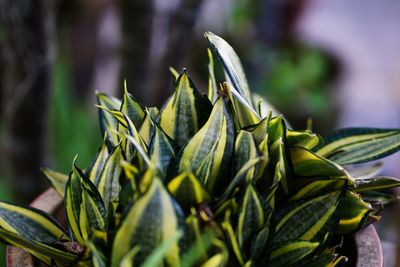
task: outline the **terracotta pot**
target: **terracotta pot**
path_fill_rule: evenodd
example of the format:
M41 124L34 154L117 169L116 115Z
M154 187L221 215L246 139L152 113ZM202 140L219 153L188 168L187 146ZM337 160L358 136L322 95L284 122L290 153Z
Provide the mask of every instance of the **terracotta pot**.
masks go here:
M353 237L349 238L344 242L348 244L348 247L353 248L354 252L350 252L355 256L351 257L349 254L350 262L357 267L383 267L383 259L381 243L376 231L372 225L370 225L363 230L359 232ZM63 209L61 208L63 204L63 200L55 190L51 188L44 192L31 203L31 206L37 208L54 215L56 217L63 217ZM38 261L28 253L22 249L11 246L7 246L6 259L7 263L7 267L22 267L45 266ZM348 253L350 251L346 249Z

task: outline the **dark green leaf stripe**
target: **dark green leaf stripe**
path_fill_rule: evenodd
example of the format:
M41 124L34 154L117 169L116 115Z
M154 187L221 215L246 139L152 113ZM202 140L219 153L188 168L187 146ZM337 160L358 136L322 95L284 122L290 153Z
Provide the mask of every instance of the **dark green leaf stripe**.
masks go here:
M127 88L126 81L124 81L124 94L121 106L121 112L127 115L131 120L135 126L135 127L139 129L143 121L146 114L145 113L145 107L138 102L128 91Z
M227 169L233 151L234 141L234 133L233 124L224 101L221 97L215 105L208 121L193 137L184 148L181 153L178 166L179 172L188 171L192 171L201 181L209 192L214 192L218 178Z
M268 266L280 267L291 266L303 259L309 255L319 246L319 242L311 242L300 240L291 240L278 245L272 249L270 259Z
M46 168L41 169L41 170L52 184L52 185L61 196L64 196L65 188L66 183L68 179L68 175L63 174L52 170L47 168Z
M180 146L183 146L205 123L211 111L212 107L211 102L199 92L185 72L181 74L176 82L175 92L174 93L160 112L158 119L159 125L166 133L170 137Z
M349 128L340 130L325 138L325 145L320 148L316 151L317 154L328 158L340 164L350 164L361 163L379 159L394 153L400 149L400 130L396 129L356 128Z
M135 246L139 246L140 250L134 258L134 265L143 263L146 258L153 252L160 243L172 237L179 229L178 225L179 221L178 216L171 198L158 178L154 178L150 187L146 193L140 198L136 202L130 210L125 218L116 234L113 245L113 251L111 259L111 266L117 267L125 254ZM177 241L169 249L164 259L165 266L179 266L179 255L180 249Z
M331 193L316 197L307 201L301 201L297 202L280 212L277 219L276 234L275 233L274 243L291 240L298 239L309 241L323 241L326 233L332 233L336 228L339 221L338 208L342 194L342 191L336 191Z

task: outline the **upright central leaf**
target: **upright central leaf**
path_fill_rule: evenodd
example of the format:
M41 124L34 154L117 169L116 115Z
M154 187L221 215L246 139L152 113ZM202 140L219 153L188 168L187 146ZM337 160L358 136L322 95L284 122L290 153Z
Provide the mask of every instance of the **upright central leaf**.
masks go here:
M234 132L233 123L224 101L221 97L215 105L208 121L188 143L181 153L181 157L179 161L179 172L182 172L186 170L191 171L199 178L209 192L213 192L219 185L216 184L218 178L227 171L227 166L230 162L234 145Z
M211 111L212 107L211 102L205 97L201 95L185 72L179 76L176 82L175 92L161 111L159 117L159 122L160 126L165 132L169 136L181 147L204 125Z

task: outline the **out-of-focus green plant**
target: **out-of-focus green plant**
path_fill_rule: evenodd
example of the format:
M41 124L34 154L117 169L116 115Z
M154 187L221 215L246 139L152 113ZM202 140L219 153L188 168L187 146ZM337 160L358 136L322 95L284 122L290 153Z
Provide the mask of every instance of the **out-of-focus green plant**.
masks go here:
M70 82L70 76L68 72L68 62L64 57L60 57L56 62L54 73L53 86L54 90L52 92L50 104L50 114L49 133L52 158L54 161L54 167L59 170L66 172L70 169L70 160L74 155L79 154L80 161L84 164L89 164L92 156L95 151L98 144L101 139L97 136L93 136L93 132L97 129L97 121L93 107L89 107L73 98L72 91L72 85Z
M142 105L126 89L122 100L103 94L97 94L101 131L104 141L92 163L83 170L78 167L75 157L69 176L46 169L45 173L64 200L68 227L67 232L49 216L35 209L0 202L0 238L7 243L24 248L42 261L50 265L99 266L205 266L338 266L346 260L345 256L336 254L342 235L354 233L376 219L378 210L372 207L371 202L384 204L393 199L392 195L384 194L380 190L400 186L400 180L390 177L376 177L376 168L349 171L346 166L378 159L400 150L400 129L344 129L324 138L308 130L298 131L291 129L284 118L261 99L250 92L241 63L232 48L220 37L208 32L206 36L226 75L226 81L220 86L215 79L213 56L209 50L209 95L201 95L185 71L180 74L173 70L175 91L160 110Z
M267 88L265 92L274 104L289 113L295 113L301 110L305 114L315 117L319 117L325 115L330 111L331 105L327 88L333 72L330 71L332 62L326 54L319 50L295 42L291 47L285 46L271 54L270 64L267 66L268 70L262 83Z

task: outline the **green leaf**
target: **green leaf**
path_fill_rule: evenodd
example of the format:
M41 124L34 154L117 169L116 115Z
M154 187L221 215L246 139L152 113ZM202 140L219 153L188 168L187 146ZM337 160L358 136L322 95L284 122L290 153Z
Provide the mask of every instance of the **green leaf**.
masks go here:
M105 142L103 142L103 144L100 148L97 154L95 159L87 170L85 170L85 174L89 179L89 180L93 182L99 180L100 178L101 173L104 167L106 161L109 155L107 147Z
M302 147L306 149L311 150L316 147L320 145L324 142L321 136L306 130L307 131L300 131L288 130L287 133L287 138L288 146L290 147L297 146Z
M312 242L301 240L291 240L289 241L283 242L274 246L271 250L270 258L268 266L280 267L289 266L293 266L297 263L305 258L315 251L315 249L319 246L319 242Z
M279 183L281 184L284 191L287 195L292 189L293 185L292 181L292 176L290 168L288 164L287 154L286 153L285 144L282 138L279 138L272 143L270 147L270 164L276 168L273 171L274 175L274 179L272 185L273 187Z
M242 65L240 60L231 46L224 40L220 37L210 32L206 32L205 36L210 43L212 48L218 57L222 64L227 75L234 88L231 90L237 92L246 102L252 108L252 103L251 96L249 88Z
M92 262L94 267L107 267L106 261L107 263L106 257L98 248L94 243L90 241L86 241L86 244L92 256ZM130 265L129 267L131 267Z
M126 79L124 82L124 94L122 102L120 111L128 116L135 126L135 127L139 129L143 121L146 114L145 113L145 107L142 105L128 92L127 88Z
M224 242L221 241L217 239L216 238L213 242L213 249L217 252L209 258L206 262L201 265L201 267L216 267L227 266L227 265L229 258L229 252Z
M354 232L358 230L362 227L372 211L372 207L371 207L370 203L363 201L360 195L350 190L346 190L346 193L343 202L341 206L340 222L338 230L337 230L339 234L349 234Z
M139 130L140 135L147 146L148 145L149 145L153 130L154 130L154 126L151 122L151 118L154 122L156 120L156 116L157 118L159 112L157 108L156 107L152 107L150 108L146 108L146 115L142 124L142 125Z
M230 221L230 219L231 211L229 210L225 213L225 217L224 220L221 224L223 230L224 230L227 241L237 260L240 265L244 265L244 256L241 250L237 239L232 225Z
M299 239L307 241L315 241L324 242L327 233L334 233L339 222L339 218L338 209L342 195L343 195L341 190L316 197L306 201L298 201L291 204L277 214L277 220L276 231L274 239L274 243L278 243L284 241Z
M310 176L326 177L337 178L349 179L350 183L352 181L348 174L343 167L310 151L304 148L298 147L292 147L290 151L294 172L297 176L301 176L305 177Z
M265 222L264 213L260 200L255 190L252 185L248 185L242 202L240 211L239 216L237 228L237 237L239 245L241 249L246 255L250 255L250 251L251 245L254 240Z
M154 133L149 146L149 151L150 159L157 167L159 171L159 175L163 180L167 177L171 163L175 160L177 153L178 148L174 141L166 135L164 131L154 122Z
M181 147L202 127L207 120L212 108L210 101L199 92L185 72L177 79L175 87L175 92L167 102L160 112L158 119L159 124L166 134L174 140Z
M208 69L209 76L208 81L208 99L209 99L211 103L215 103L218 97L218 95L217 90L218 92L217 83L215 78L214 65L214 61L212 53L210 49L207 49L208 57L209 58Z
M75 164L76 157L73 164L73 168L71 172L66 186L65 197L65 208L69 227L77 242L83 245L89 237L91 228L97 225L96 219L98 219L97 213L101 213L104 221L105 216L104 207L100 194L95 186ZM87 196L84 196L86 193L91 195ZM90 210L95 208L97 210ZM90 215L90 218L86 217Z
M329 179L313 180L305 185L299 181L302 178L299 178L295 181L300 184L299 189L289 200L291 202L318 196L330 193L334 191L340 190L344 188L347 184L346 180L342 179Z
M6 242L14 246L22 248L44 262L49 265L52 263L52 259L56 261L56 262L65 266L72 264L77 259L78 255L67 252L56 248L44 243L28 238L26 238L13 232L5 230L0 228L0 239L2 239Z
M400 148L400 130L396 129L356 128L349 128L345 129L341 129L325 138L325 145L315 151L318 155L326 157L339 164L353 164L366 162L382 158L397 152Z
M119 183L119 180L121 172L121 164L122 156L120 147L118 144L113 150L108 157L105 163L101 174L98 179L94 180L94 183L98 190L100 194L106 208L108 208L110 203L118 201L120 191L121 187Z
M203 127L199 130L182 150L180 156L178 156L178 172L189 171L193 172L210 193L217 192L223 184L224 175L229 166L233 150L234 142L234 133L233 124L224 101L221 97L215 105L209 119ZM218 180L220 183L216 184Z
M79 216L80 229L82 236L86 241L91 237L93 230L105 230L106 226L106 220L107 214L106 209L102 200L99 195L92 192L83 188L82 193L82 204L80 210L80 218Z
M234 171L235 176L240 170L249 160L257 158L260 156L253 135L249 132L241 130L238 135L235 142L234 157L234 165L233 163ZM247 173L246 180L251 181L255 176L257 172L257 165L248 170Z
M81 234L80 227L79 219L82 200L82 193L81 176L84 176L77 167L73 163L73 169L70 174L66 185L65 194L65 207L69 228L74 236L76 241L81 244L84 244L84 239Z
M145 261L141 266L142 267L148 267L159 266L170 251L171 250L173 250L176 245L183 235L183 231L177 231L176 233L158 245L158 246L152 253Z
M52 170L47 168L40 169L43 173L52 184L52 185L55 189L62 197L64 196L65 188L66 183L68 179L68 175L63 174Z
M188 210L191 207L195 207L199 204L206 202L210 200L210 196L203 187L199 180L190 172L184 172L171 180L168 185L168 189L184 210Z
M356 180L356 186L354 190L359 193L362 192L375 190L379 190L392 188L400 186L400 179L393 177L380 176L376 177L369 178L361 179L363 178L357 179Z
M158 178L154 178L147 192L140 198L136 201L123 221L116 234L114 240L111 261L111 266L118 266L125 254L135 246L139 246L140 250L134 258L134 264L141 264L154 252L159 244L175 235L176 232L179 231L179 214L173 201ZM178 266L180 249L177 242L169 248L164 260L165 266Z
M100 108L98 111L101 130L102 136L107 136L107 139L111 145L117 145L119 142L117 137L114 132L111 131L118 128L118 122L114 119L113 115L104 110ZM119 110L121 105L121 101L113 97L100 93L96 93L98 105L110 110Z
M45 243L49 244L54 243L61 239L68 240L68 238L61 226L52 219L49 215L39 210L29 207L23 207L2 202L0 202L0 227L7 231L18 235L27 240Z

